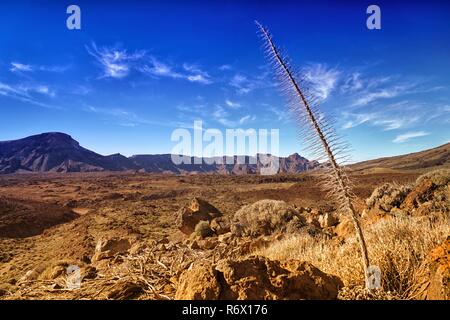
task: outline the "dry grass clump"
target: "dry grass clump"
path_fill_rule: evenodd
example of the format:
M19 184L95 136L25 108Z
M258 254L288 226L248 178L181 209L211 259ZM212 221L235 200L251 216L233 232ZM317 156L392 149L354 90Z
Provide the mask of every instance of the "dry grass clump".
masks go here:
M372 264L380 267L382 274L381 284L385 292L391 292L401 298L406 298L414 283L414 275L420 264L432 248L444 240L450 233L450 219L446 216L441 216L433 221L410 217L394 218L387 220L381 220L367 228L366 237ZM284 260L291 259L298 259L310 262L323 271L339 276L348 287L363 285L363 268L359 254L359 246L355 237L350 237L343 244L334 239L328 240L315 238L305 235L297 235L277 242L257 253L272 259Z
M233 219L232 232L238 235L247 236L253 236L268 235L278 231L283 231L291 220L295 217L301 218L297 210L283 201L271 200L261 200L249 205L244 206L236 212Z
M423 180L428 179L432 181L434 185L438 186L438 187L450 184L450 169L439 169L437 170L431 171L424 174L418 177L416 181L416 184L420 184Z

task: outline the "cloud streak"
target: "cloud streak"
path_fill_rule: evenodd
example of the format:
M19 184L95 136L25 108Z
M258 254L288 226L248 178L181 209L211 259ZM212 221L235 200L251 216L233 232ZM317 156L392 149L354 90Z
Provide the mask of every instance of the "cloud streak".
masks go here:
M424 131L414 131L412 132L408 132L397 136L393 141L395 143L403 143L408 141L411 139L426 136L430 134Z
M86 46L87 52L96 59L97 64L102 68L103 72L101 78L112 78L119 79L127 77L133 70L140 73L158 78L162 78L183 79L193 83L210 84L213 82L209 74L196 65L183 63L181 67L177 67L161 61L155 57L148 55L145 50L141 50L130 53L127 50L107 47L98 48L96 44L92 42L91 46Z

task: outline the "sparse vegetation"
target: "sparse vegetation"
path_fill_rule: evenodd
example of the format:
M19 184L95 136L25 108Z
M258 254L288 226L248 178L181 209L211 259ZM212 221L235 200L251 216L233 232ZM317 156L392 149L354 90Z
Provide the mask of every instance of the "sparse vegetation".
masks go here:
M430 250L445 239L450 234L450 220L444 215L432 223L427 219L421 219L410 217L381 220L366 229L366 239L373 264L380 267L382 274L382 286L384 291L390 291L400 298L407 298L409 292L414 285L416 271L423 260ZM363 267L359 258L357 238L353 237L348 238L344 243L331 239L312 237L304 235L293 235L284 240L275 243L257 253L272 259L283 260L300 259L310 262L323 271L339 276L347 287L362 286Z
M296 222L301 223L298 210L283 201L271 200L261 200L250 205L244 206L236 212L234 216L232 229L236 235L245 236L253 236L268 235L278 231L282 231L286 229L290 221L297 217Z
M450 183L450 169L440 169L432 171L431 171L424 174L418 177L415 184L419 184L426 179L427 179L431 180L433 184L439 187L444 186Z
M370 276L369 271L370 262L365 239L360 225L359 218L353 203L354 198L352 188L345 170L343 159L346 159L346 143L335 132L332 125L328 123L324 114L320 112L317 103L318 99L313 94L314 90L309 90L308 81L302 80L302 76L295 74L293 68L287 58L274 43L269 31L258 22L256 22L265 44L266 53L270 63L274 66L282 91L286 96L294 120L298 122L301 135L309 146L310 151L318 156L318 161L326 163L320 170L322 177L321 185L329 197L334 200L340 211L348 215L352 220L360 248L366 282L368 286Z
M375 189L370 197L366 200L366 204L369 209L373 208L382 210L388 212L394 207L399 207L411 189L411 186L400 185L393 183L386 183L381 186Z

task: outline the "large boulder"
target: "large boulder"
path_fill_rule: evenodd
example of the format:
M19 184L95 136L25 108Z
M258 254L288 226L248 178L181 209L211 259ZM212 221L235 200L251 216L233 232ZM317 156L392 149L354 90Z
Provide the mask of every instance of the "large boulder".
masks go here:
M184 234L188 235L192 234L195 230L196 225L201 221L210 221L216 218L221 216L222 214L218 209L206 201L199 198L194 198L190 204L180 209L177 213L177 218L176 222L177 226Z
M242 300L315 299L336 299L339 289L344 285L338 277L326 274L307 262L292 260L286 262L274 261L258 256L253 256L248 258L237 260L221 260L215 265L209 262L205 262L195 265L182 273L179 279L175 298L179 299Z
M422 264L417 273L416 286L411 294L411 298L429 300L450 300L450 235L446 240L431 251L429 255Z

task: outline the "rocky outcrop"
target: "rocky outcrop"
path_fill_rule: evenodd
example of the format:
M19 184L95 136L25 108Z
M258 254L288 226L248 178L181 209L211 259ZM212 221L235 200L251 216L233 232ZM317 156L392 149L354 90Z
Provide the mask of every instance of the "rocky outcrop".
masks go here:
M446 240L431 251L429 255L422 264L417 274L417 278L416 280L417 284L415 288L411 293L411 297L415 299L434 300L450 300L450 235Z
M206 201L202 199L198 198L194 198L190 204L180 209L177 213L177 218L176 222L177 226L184 234L188 235L192 234L195 230L196 225L201 221L210 221L216 218L221 216L222 214L218 209Z
M206 261L198 264L194 264L182 273L179 279L175 298L183 300L188 299L219 300L255 300L302 299L336 299L339 289L344 285L339 278L324 273L309 263L295 260L285 262L273 261L263 257L253 256L248 258L239 260L221 260L216 265Z

